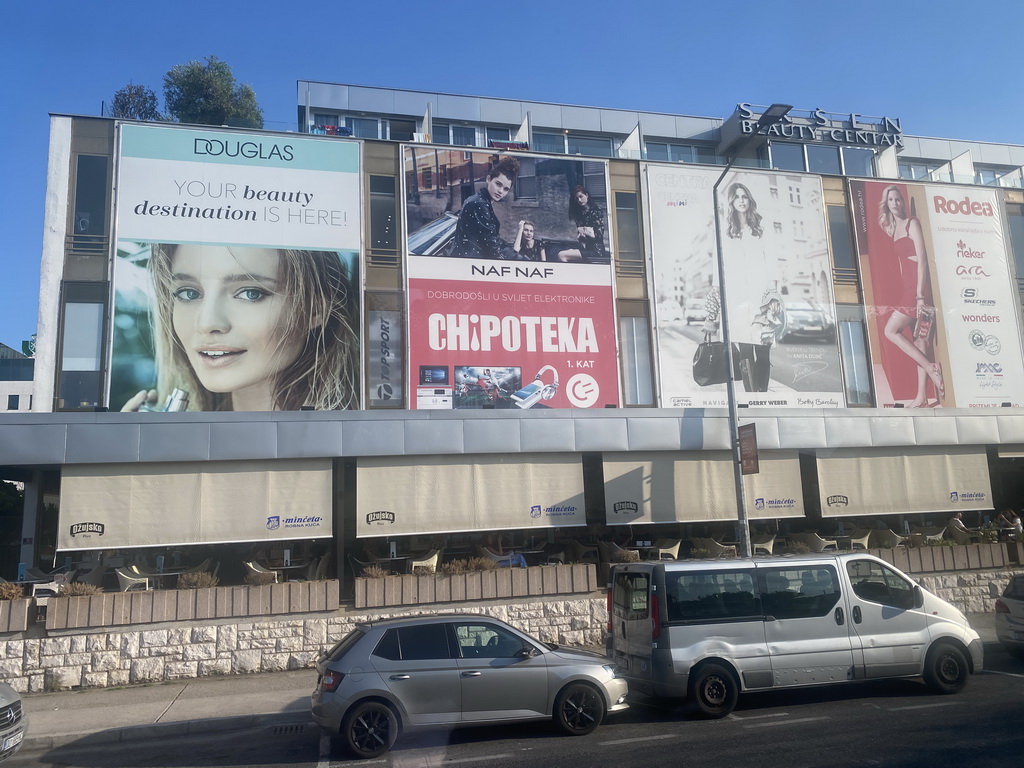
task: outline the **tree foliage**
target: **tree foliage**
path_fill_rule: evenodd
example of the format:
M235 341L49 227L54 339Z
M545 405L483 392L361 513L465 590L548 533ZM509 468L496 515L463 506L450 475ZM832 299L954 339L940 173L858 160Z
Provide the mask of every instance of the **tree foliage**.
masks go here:
M143 85L137 85L131 82L115 92L111 104L112 116L116 118L149 121L161 120L162 116L159 110L157 97L153 90Z
M164 76L164 92L165 104L169 114L180 122L213 125L227 125L239 127L263 128L263 114L252 88L244 84L237 84L229 65L215 56L208 56L204 63L195 60L174 67Z

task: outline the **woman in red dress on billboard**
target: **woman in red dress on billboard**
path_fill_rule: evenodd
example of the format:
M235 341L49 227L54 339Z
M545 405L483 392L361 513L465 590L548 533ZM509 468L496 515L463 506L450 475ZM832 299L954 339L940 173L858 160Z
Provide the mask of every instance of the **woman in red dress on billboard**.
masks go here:
M927 385L929 378L933 384L940 404L945 395L942 366L933 360L932 339L935 308L933 303L927 256L921 224L917 218L909 216L906 201L900 187L889 185L883 189L878 216L879 225L891 240L893 261L890 265L894 276L899 280L899 301L890 308L890 314L884 328L884 338L913 361L917 367L917 396L907 407L923 407L927 402Z

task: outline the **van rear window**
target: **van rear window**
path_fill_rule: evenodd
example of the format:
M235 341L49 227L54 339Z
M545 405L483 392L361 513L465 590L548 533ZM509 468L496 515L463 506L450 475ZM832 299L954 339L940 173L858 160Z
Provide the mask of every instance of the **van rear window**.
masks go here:
M755 618L762 615L752 570L716 570L705 572L666 573L666 595L668 621L693 622Z

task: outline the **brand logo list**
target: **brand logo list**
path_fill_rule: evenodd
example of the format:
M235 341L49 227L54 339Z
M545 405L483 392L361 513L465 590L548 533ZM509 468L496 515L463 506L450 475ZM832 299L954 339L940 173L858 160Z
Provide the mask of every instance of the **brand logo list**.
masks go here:
M637 514L639 511L639 507L637 503L632 501L619 501L614 503L613 508L613 514Z
M837 494L826 497L826 504L831 507L834 506L842 506L844 507L849 505L849 498L845 495Z
M970 304L990 307L995 306L996 302L994 299L989 299L981 298L979 289L974 288L964 288L961 292L961 296L965 304Z
M938 213L991 217L996 216L992 203L972 201L968 195L960 200L950 200L937 194L933 199L934 211Z
M789 498L773 498L767 499L760 497L755 500L755 508L759 510L770 509L794 509L796 505L795 499Z
M365 520L367 525L390 525L396 523L396 515L393 511L380 510L367 513Z
M949 500L953 503L985 503L987 500L987 495L985 492L973 491L958 491L954 490L949 492Z
M276 143L266 144L260 141L247 141L224 139L195 138L193 150L195 155L221 157L240 157L248 159L276 159L284 161L290 161L294 159L294 149L290 144L280 145Z

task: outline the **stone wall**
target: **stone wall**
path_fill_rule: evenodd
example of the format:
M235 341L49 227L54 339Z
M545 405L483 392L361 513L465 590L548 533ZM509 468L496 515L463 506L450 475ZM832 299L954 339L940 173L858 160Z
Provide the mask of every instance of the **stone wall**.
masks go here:
M965 613L989 612L993 610L993 601L1002 591L1012 576L1020 570L991 570L987 571L972 571L914 576L923 587L951 603Z
M311 668L318 655L343 637L358 621L415 613L482 613L507 621L545 641L568 645L602 645L607 618L605 597L602 592L571 598L484 602L454 609L450 606L414 607L384 611L341 611L300 617L191 622L184 626L80 630L40 637L0 640L0 676L21 692L38 692L74 688L109 687L157 681Z

